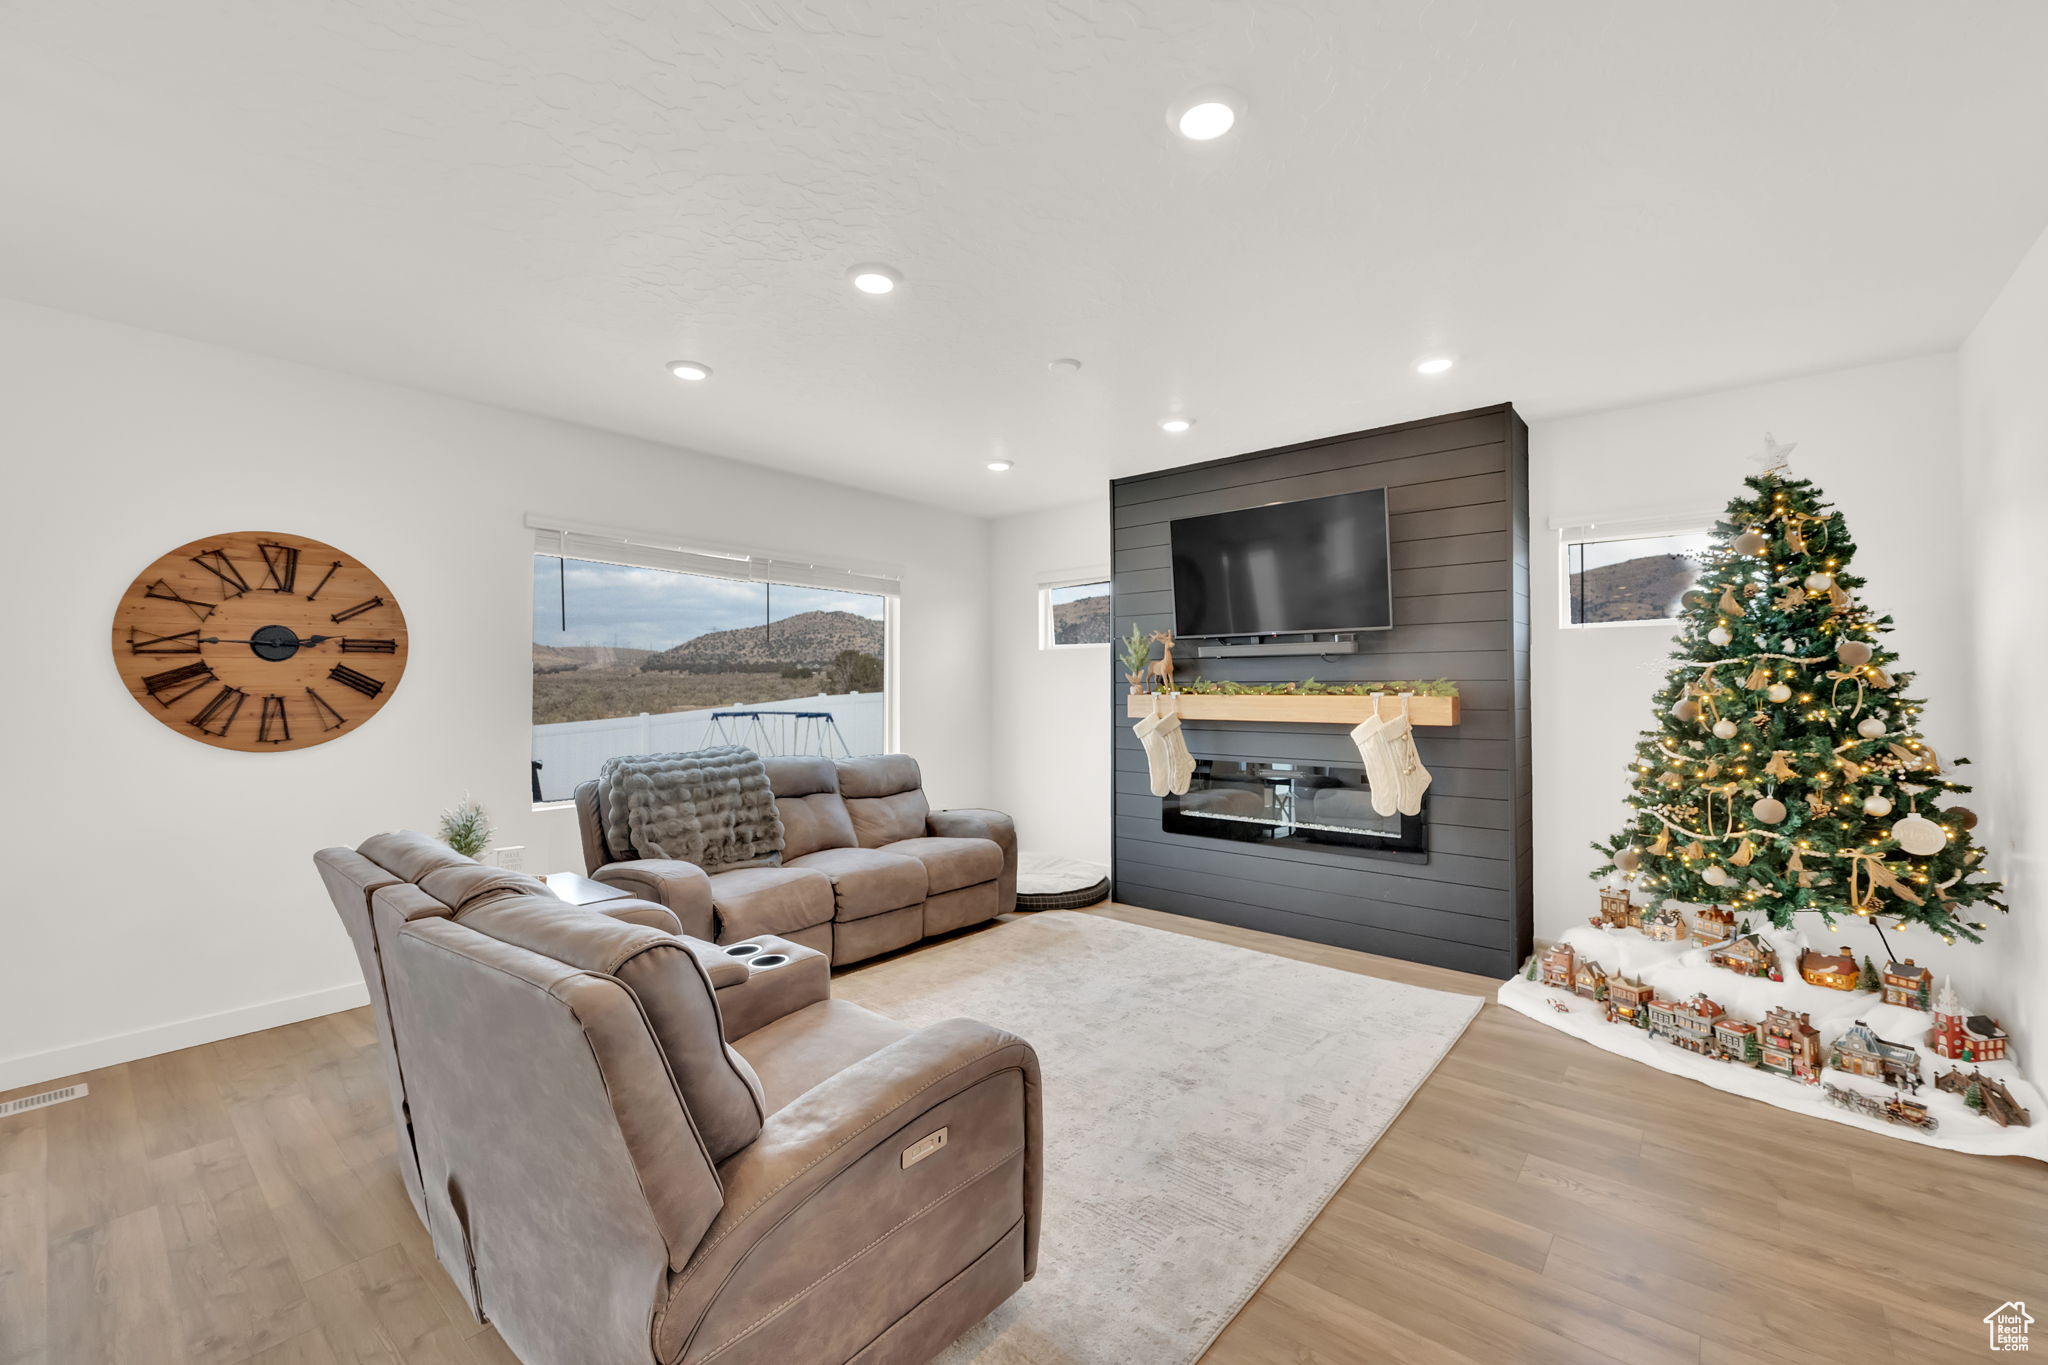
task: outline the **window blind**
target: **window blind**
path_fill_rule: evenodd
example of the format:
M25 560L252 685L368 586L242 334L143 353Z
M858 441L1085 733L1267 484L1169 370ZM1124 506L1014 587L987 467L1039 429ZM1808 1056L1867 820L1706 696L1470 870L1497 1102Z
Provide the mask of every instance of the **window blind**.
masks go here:
M526 523L535 533L535 553L738 580L889 596L900 595L901 569L887 564L834 564L783 552L768 552L702 542L688 542L660 533L600 527L540 514L527 514Z
M1112 574L1108 565L1098 564L1057 570L1039 570L1033 577L1040 586L1060 586L1112 581Z
M1634 509L1610 516L1555 516L1547 524L1563 542L1640 538L1697 533L1711 529L1724 515L1717 509L1696 507L1679 509Z

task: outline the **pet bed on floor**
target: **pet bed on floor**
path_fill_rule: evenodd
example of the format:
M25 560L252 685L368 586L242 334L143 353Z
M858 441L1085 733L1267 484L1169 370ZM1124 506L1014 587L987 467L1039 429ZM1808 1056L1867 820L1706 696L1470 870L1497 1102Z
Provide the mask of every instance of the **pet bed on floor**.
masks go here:
M1108 899L1111 884L1101 865L1052 855L1025 852L1020 854L1017 888L1017 910L1080 909Z

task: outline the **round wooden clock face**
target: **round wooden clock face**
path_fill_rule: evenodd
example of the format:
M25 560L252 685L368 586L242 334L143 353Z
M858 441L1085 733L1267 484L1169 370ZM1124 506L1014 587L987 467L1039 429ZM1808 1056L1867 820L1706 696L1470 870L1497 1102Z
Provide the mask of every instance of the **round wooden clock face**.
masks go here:
M407 663L405 619L390 589L358 560L319 541L279 533L237 532L203 538L169 552L139 573L122 598L112 629L112 652L128 689L145 711L176 732L209 745L247 753L308 748L357 730L392 697Z

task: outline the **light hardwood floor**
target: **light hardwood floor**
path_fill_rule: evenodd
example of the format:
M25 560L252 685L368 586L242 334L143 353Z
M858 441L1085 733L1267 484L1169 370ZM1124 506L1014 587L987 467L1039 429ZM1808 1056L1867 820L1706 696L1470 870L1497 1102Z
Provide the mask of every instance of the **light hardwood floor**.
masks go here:
M1760 1362L1918 1365L1985 1358L1984 1314L2011 1298L2048 1308L2048 1166L1952 1155L1789 1114L1627 1062L1490 1004L1286 1259L1204 1358L1204 1365L1305 1365L1310 1362ZM496 1333L471 1321L433 1257L394 1170L388 1105L367 1011L357 1010L88 1074L90 1097L0 1121L0 1365L512 1365ZM1126 907L1093 912L1439 989L1487 995L1487 980Z

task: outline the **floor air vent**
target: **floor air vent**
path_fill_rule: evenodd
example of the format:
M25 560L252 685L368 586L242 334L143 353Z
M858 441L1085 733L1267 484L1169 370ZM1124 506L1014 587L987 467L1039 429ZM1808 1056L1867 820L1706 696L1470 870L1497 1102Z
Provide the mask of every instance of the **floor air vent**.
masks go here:
M88 1086L83 1083L0 1103L0 1119L28 1111L43 1108L88 1094Z

